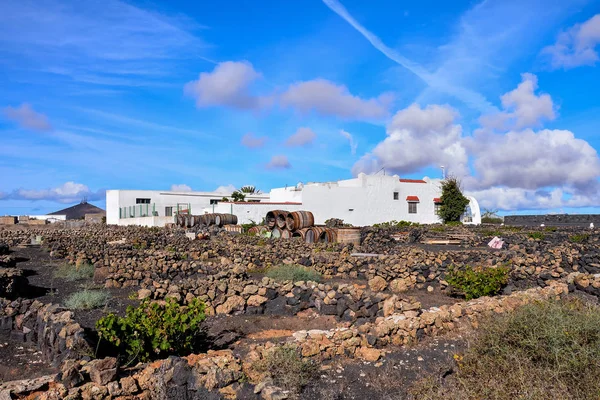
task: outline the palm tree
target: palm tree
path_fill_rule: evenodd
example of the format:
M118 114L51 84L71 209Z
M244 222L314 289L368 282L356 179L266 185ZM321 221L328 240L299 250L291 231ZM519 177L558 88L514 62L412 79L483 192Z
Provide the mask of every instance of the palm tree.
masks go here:
M252 185L245 185L247 186L243 186L240 190L242 193L249 194L259 194L262 192L254 186Z

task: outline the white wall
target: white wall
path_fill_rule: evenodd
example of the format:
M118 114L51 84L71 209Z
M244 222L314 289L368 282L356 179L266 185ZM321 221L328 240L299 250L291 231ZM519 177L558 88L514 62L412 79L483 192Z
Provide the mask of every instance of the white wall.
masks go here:
M31 219L42 220L47 220L51 223L53 223L59 221L65 221L66 219L66 215L31 215L27 216Z
M128 211L130 206L136 207L136 219L139 215L140 204L136 204L136 198L150 199L150 203L147 208L151 217L154 210L160 217L165 217L166 207L173 207L173 212L175 212L178 203L189 204L192 214L201 214L204 208L209 206L211 200L221 200L225 194L213 192L183 192L161 191L139 190L107 190L106 195L106 206L107 224L131 225L123 221L131 218L119 218L119 209L126 206ZM247 195L246 200L264 200L269 199L269 194L263 194L259 195ZM146 211L146 205L142 203L142 210Z
M174 217L162 217L150 216L148 217L139 217L123 219L119 220L119 225L125 226L132 225L150 227L164 227L168 223L174 223Z

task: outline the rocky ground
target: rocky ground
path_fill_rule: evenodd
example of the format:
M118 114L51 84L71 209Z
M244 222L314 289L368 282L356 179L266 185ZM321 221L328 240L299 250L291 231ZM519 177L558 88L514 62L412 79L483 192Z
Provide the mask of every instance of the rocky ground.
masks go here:
M10 250L4 256L5 284L12 296L0 304L0 381L49 377L19 386L0 385L0 394L42 392L46 398L174 398L245 398L408 399L410 384L427 373L442 378L454 373L454 356L466 346L465 336L487 315L506 311L536 299L554 298L570 291L594 300L600 293L600 260L597 234L568 227L557 231L502 228L420 228L407 232L367 228L362 231L363 245L359 247L341 244L308 244L294 240L272 240L218 233L209 240L189 242L180 231L127 227L103 228L72 230L0 230L0 242L6 242ZM160 301L171 298L184 305L197 297L206 304L208 317L204 323L209 353L117 368L118 361L96 344L95 321L110 312L123 316L128 305L135 305L144 298ZM303 358L318 363L318 373L297 395L286 391L253 372L252 365L274 348L286 343L296 345ZM510 279L501 296L468 302L454 296L445 279L448 267L465 265L510 266ZM84 288L102 288L111 294L105 307L89 310L65 310L65 299ZM282 282L266 277L270 268L282 265L300 265L321 273L322 282ZM55 276L56 269L65 264L93 264L95 277L72 282ZM463 238L460 246L425 245L412 240L426 236L437 238L450 234ZM504 249L493 250L484 245L494 236L502 236L507 243ZM31 235L43 235L43 246L26 245ZM370 253L365 258L353 253Z

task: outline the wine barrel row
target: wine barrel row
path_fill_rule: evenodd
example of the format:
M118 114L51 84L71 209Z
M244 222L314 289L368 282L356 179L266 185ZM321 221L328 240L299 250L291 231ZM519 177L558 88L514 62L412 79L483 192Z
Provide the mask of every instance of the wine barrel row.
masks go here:
M196 226L206 226L215 225L222 227L225 225L237 225L238 220L236 215L230 214L220 214L212 213L210 214L196 215L178 214L176 217L176 221L177 226L185 228L192 228Z

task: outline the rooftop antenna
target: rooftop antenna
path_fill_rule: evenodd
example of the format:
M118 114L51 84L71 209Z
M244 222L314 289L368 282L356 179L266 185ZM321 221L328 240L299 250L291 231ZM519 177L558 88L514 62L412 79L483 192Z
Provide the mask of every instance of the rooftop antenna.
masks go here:
M445 180L445 166L441 165L443 166L440 166L440 167L442 170L442 179Z
M382 167L377 173L377 174L382 171L383 171L384 176L385 174L385 167Z

